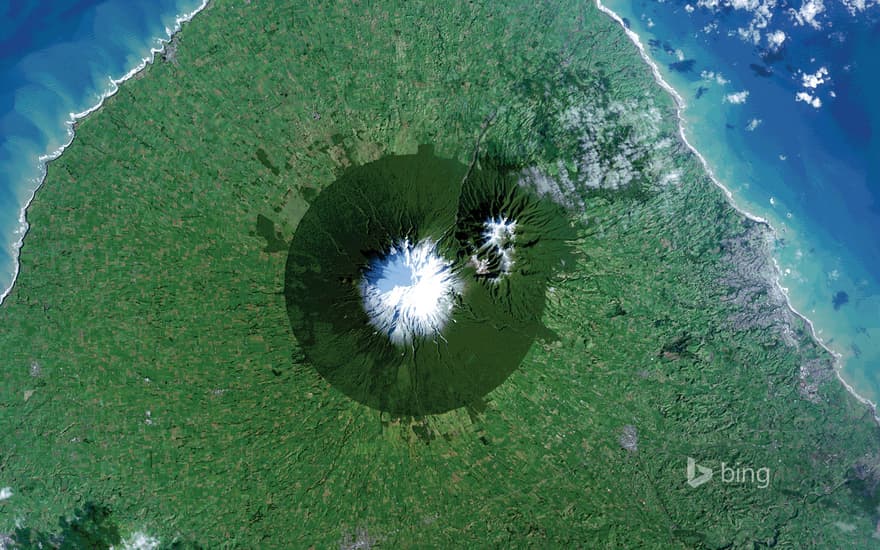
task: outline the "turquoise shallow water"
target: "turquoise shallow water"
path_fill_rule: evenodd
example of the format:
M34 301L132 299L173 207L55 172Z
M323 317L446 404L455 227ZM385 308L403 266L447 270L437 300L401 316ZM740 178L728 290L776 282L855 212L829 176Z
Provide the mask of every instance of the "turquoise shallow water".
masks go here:
M772 2L756 2L753 10L710 2L616 0L605 2L638 34L666 80L683 96L686 106L683 117L687 136L708 162L720 181L732 190L737 205L770 221L779 234L775 255L782 271L781 284L788 289L793 306L812 320L822 340L844 357L842 375L859 394L876 402L880 396L880 152L880 104L873 100L880 92L880 25L880 7L852 12L842 4L824 3L823 10L811 18L808 10L778 7Z
M191 13L202 5L200 0L16 0L0 0L0 292L8 288L15 276L17 244L22 235L21 212L43 175L41 158L57 153L71 138L69 122L74 114L83 112L95 106L115 85L111 79L120 79L151 56L151 49L158 48L176 26L178 16Z

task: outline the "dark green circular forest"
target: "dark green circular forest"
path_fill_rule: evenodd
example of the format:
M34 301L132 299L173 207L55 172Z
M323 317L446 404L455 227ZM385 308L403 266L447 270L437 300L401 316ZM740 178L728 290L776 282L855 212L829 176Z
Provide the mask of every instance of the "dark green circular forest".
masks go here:
M290 247L286 266L285 293L291 325L310 363L327 381L353 399L379 410L402 416L418 416L440 413L475 402L503 382L519 365L535 338L545 330L541 323L547 284L564 265L572 230L562 207L519 184L517 169L486 161L470 168L458 162L437 157L430 146L422 146L415 155L390 155L348 170L318 196L298 226ZM396 342L371 323L360 288L371 263L399 242L431 242L456 282L449 322L407 342ZM515 220L515 236L497 244L485 227L501 227L500 220Z

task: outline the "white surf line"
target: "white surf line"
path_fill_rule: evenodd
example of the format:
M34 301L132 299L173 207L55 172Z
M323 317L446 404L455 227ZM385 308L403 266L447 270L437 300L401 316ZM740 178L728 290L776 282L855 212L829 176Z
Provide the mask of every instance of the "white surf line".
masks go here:
M175 34L181 30L183 24L189 21L197 14L207 7L211 0L202 0L201 4L189 13L178 15L175 19L175 25L173 29L165 28L167 37L158 39L160 46L156 48L151 48L149 56L142 59L140 63L120 78L109 77L110 86L100 97L96 104L79 113L70 113L70 117L66 122L66 127L68 138L66 143L50 153L38 156L38 165L39 175L36 183L19 214L19 226L13 234L19 236L12 246L12 251L14 266L13 278L9 285L0 295L0 305L12 291L20 271L20 251L29 228L27 220L27 210L46 177L48 163L58 158L73 141L75 136L75 124L80 120L101 108L106 99L116 94L121 84L139 73L155 61L156 54L164 53L166 45L170 42Z
M618 23L637 48L641 56L650 68L657 83L672 96L675 104L680 137L691 152L698 158L712 182L723 191L729 204L739 213L748 219L763 224L770 230L774 237L778 238L778 232L768 220L744 210L736 204L732 192L718 179L702 154L691 144L686 135L683 114L686 104L684 99L663 77L656 63L648 54L637 33L631 30L617 13L602 4L602 0L595 0L597 8ZM847 390L852 395L861 403L869 407L876 423L880 426L880 418L877 411L877 404L857 393L853 386L843 378L841 370L843 366L842 354L830 348L818 334L812 321L794 307L791 301L788 289L781 284L781 269L775 257L770 255L775 271L774 284L784 297L787 307L807 324L813 339L834 357L834 370L837 378Z

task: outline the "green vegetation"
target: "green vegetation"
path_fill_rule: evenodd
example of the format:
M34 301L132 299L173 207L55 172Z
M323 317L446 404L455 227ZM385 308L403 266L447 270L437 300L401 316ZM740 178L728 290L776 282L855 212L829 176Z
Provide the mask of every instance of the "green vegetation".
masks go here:
M105 506L88 503L82 510L77 510L70 519L63 517L59 520L60 531L56 534L43 533L27 527L16 529L12 538L18 545L29 548L88 548L105 549L122 542L118 527L110 521L111 511Z
M539 198L518 183L520 175L516 167L471 167L434 156L430 147L422 146L415 155L392 155L349 169L316 198L297 227L288 255L284 290L293 333L302 348L307 362L338 390L361 403L395 416L423 416L442 413L461 407L480 407L484 396L504 381L520 364L540 331L548 283L556 270L564 266L566 244L575 234L566 224L566 211L547 198ZM361 286L365 268L403 240L412 243L433 242L439 257L449 262L449 273L458 282L451 317L440 332L397 345L370 321L370 312L365 308ZM516 219L515 263L505 272L499 262L481 250L486 219ZM479 253L485 264L474 264Z
M880 440L869 412L848 396L829 370L829 361L769 286L764 235L730 208L676 138L672 106L621 31L587 2L336 2L313 6L298 2L217 0L178 35L175 63L159 63L127 83L99 112L80 123L75 143L55 163L31 207L19 281L0 311L4 365L0 372L0 486L14 490L0 505L0 532L14 534L16 521L41 534L89 501L112 510L113 542L140 531L168 542L193 539L208 547L593 547L870 547L877 517ZM310 203L348 168L433 143L436 154L468 166L477 152L523 167L523 181L568 208L578 227L574 263L547 289L543 324L555 335L537 339L518 368L479 404L438 415L402 418L364 406L331 386L308 363L290 327L284 293L288 244ZM719 463L771 470L769 487L720 480ZM717 470L715 479L695 489L685 484L686 457Z
M138 532L126 540L121 537L119 528L112 517L112 512L108 507L88 502L81 509L77 509L69 518L64 516L59 519L59 528L55 533L44 532L28 527L17 527L12 534L0 542L14 548L49 550L78 550L82 549L97 550L111 550L116 547L157 550L183 550L200 548L199 544L175 539L169 542L163 542L156 538Z

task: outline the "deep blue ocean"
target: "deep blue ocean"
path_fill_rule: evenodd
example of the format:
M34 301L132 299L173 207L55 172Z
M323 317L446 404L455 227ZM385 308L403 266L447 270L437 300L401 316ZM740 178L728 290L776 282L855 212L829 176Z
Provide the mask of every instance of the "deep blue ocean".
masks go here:
M793 306L813 321L820 338L843 357L842 377L863 396L877 402L880 397L880 100L880 7L836 0L795 0L792 4L774 0L609 0L604 2L637 34L664 77L685 99L684 128L689 140L701 152L720 181L732 190L737 205L770 221L779 234L775 255L781 270L781 285L788 289Z
M70 139L71 114L82 113L95 106L115 85L111 79L119 80L151 56L151 49L158 48L176 27L178 16L189 14L201 6L200 0L0 0L0 294L9 287L15 273L17 245L22 233L20 213L42 178L42 160L58 152Z

